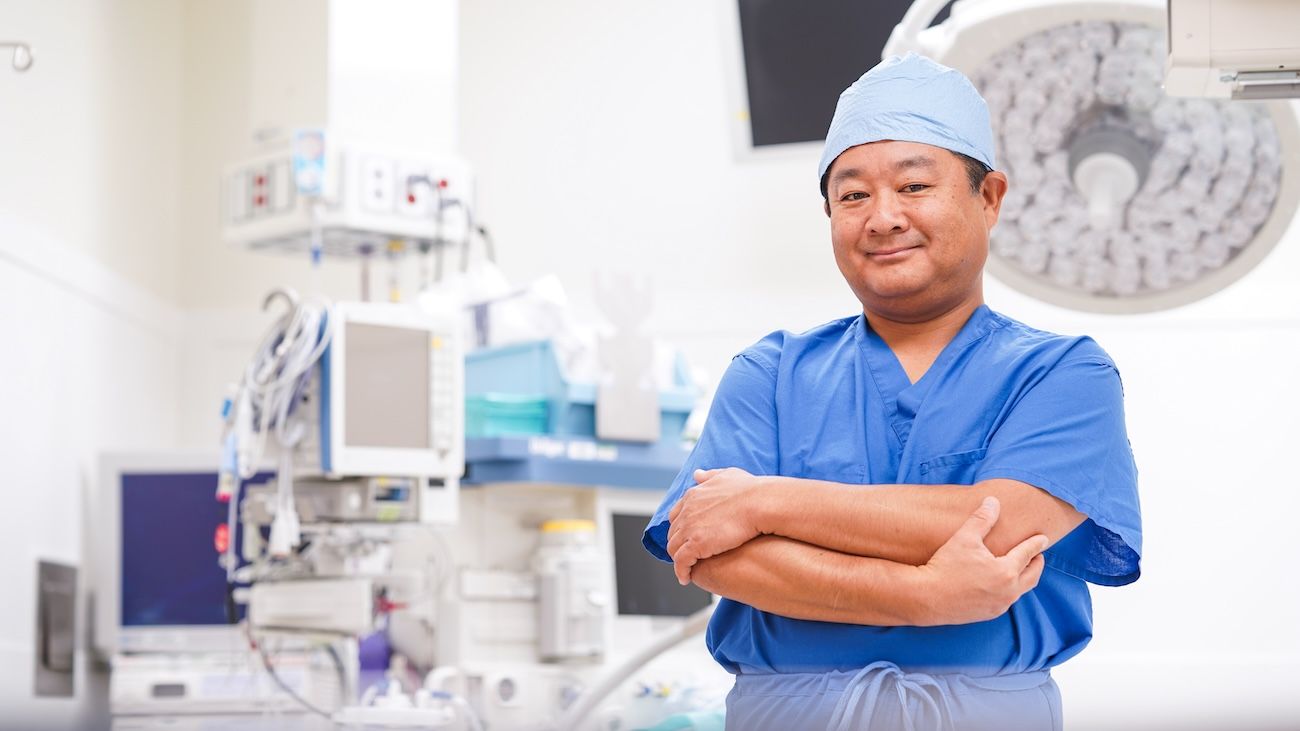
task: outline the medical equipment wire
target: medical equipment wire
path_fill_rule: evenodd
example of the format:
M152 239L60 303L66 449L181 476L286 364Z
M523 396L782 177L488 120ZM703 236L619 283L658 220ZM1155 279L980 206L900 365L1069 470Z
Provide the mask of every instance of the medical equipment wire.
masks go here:
M469 265L470 249L476 232L473 211L468 205L462 205L465 217L466 228L465 235L461 243L461 264L460 269L462 273L467 272Z
M470 260L470 250L475 234L482 240L487 261L496 262L494 243L486 227L473 223L472 214L467 207L466 213L469 224L469 229L462 246L461 271L463 273L468 271Z
M238 505L241 498L243 486L242 480L235 478L231 493L228 498L227 513L227 542L224 558L225 562L226 578L225 606L228 624L234 624L238 621L234 598L235 583L234 579L237 561L235 553Z
M332 714L320 708L303 697L284 681L277 672L264 645L253 636L250 617L245 619L245 632L251 648L257 652L265 670L274 683L293 700L309 712L327 719L332 719ZM336 669L341 694L347 694L347 687L346 672L341 659L333 646L326 643L325 649Z
M265 311L278 299L284 299L288 307L267 332L245 371L227 419L223 442L233 433L235 444L235 468L239 479L250 479L260 465L268 433L273 429L280 448L277 482L276 514L272 527L270 550L273 555L284 555L299 542L299 525L293 502L292 452L303 436L304 428L301 420L291 420L294 408L306 387L313 368L331 342L333 332L326 302L304 303L292 289L278 288L271 291L262 302ZM230 549L227 560L227 581L232 582L235 566ZM228 513L228 535L235 536L233 504Z
M239 478L244 479L252 478L260 462L268 432L273 424L282 443L290 437L288 419L294 403L313 367L330 343L333 331L328 316L328 305L323 301L313 304L303 303L292 289L276 288L265 297L262 310L267 310L276 299L285 299L289 308L268 330L245 371L233 409L227 420L226 430L236 429L236 437L243 437L238 428L240 419L251 419L251 428L255 438L251 444L240 443Z

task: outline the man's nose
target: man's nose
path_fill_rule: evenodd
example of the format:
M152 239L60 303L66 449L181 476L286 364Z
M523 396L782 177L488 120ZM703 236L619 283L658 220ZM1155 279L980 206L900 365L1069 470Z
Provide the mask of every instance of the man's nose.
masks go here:
M876 196L874 205L866 222L868 233L872 235L886 235L900 233L907 230L910 226L896 196L888 195Z

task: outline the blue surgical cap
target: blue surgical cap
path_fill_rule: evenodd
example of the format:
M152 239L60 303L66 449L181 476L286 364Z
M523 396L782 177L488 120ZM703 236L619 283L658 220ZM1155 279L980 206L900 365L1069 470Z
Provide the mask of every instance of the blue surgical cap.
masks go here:
M925 143L969 156L995 170L994 142L987 105L970 81L960 72L914 53L903 56L891 56L867 72L841 94L828 132L818 174L819 185L835 159L847 149L863 144L886 140Z

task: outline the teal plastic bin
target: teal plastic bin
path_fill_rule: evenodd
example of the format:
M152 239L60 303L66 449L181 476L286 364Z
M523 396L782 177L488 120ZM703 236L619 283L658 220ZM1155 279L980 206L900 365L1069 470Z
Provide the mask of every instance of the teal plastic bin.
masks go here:
M545 402L547 409L545 433L550 435L595 438L595 405L597 390L596 384L568 382L562 375L551 341L541 340L478 350L467 354L465 367L467 436L474 436L477 428L483 437L507 427L501 422L506 412L499 408L491 410L475 399L510 397L524 400L535 399ZM694 407L696 395L680 356L674 366L674 386L660 391L661 429L660 441L680 441L688 417ZM470 409L477 409L487 419L471 428Z
M466 436L471 438L519 435L543 435L549 432L549 405L546 399L539 397L494 393L471 395L466 397L465 420Z

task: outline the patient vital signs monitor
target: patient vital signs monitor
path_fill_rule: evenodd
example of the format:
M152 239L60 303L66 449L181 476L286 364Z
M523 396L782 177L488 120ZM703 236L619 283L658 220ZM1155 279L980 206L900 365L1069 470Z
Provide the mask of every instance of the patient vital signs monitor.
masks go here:
M463 410L462 367L454 314L443 317L412 307L392 303L336 303L330 310L333 332L329 347L321 358L319 378L313 380L316 424L306 437L318 440L319 449L304 449L304 458L319 457L319 465L298 463L298 468L309 472L316 466L324 474L342 476L416 476L436 478L459 478L463 471Z

